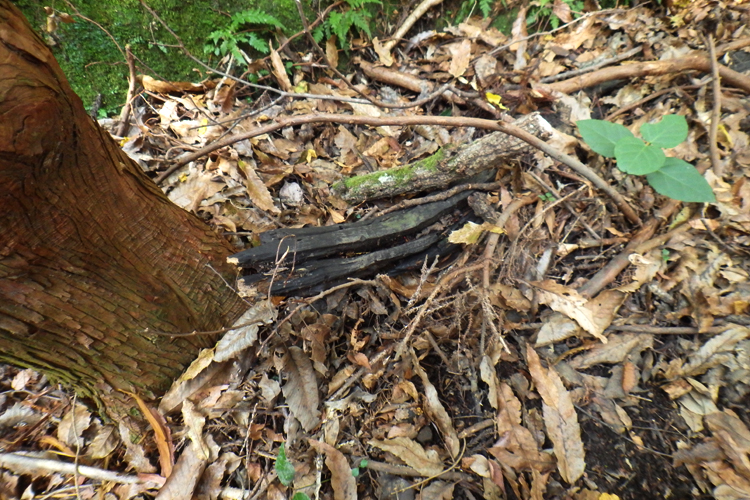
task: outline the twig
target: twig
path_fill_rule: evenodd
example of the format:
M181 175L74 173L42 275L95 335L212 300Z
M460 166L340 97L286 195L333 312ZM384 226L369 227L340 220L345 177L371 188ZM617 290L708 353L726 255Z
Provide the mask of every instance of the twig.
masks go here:
M9 453L0 453L0 467L23 473L30 471L43 472L53 472L72 475L77 473L81 476L96 480L113 482L123 484L146 484L151 483L158 487L158 485L150 481L144 480L137 476L124 475L106 470L88 466L81 465L49 459L33 457L19 454Z
M195 152L182 156L170 167L153 181L158 184L180 167L211 152L239 141L285 128L308 123L340 123L379 126L389 125L398 126L421 125L459 126L480 128L503 132L519 139L542 151L553 158L567 165L585 177L609 196L632 224L641 225L641 220L620 194L592 170L577 160L560 152L540 139L511 123L470 117L416 116L394 116L376 117L335 114L311 114L277 119L273 123L242 133L229 136L220 141L215 142Z
M617 108L617 109L605 117L605 121L612 121L613 118L619 115L627 112L640 106L645 103L657 98L665 94L681 90L686 90L698 88L702 86L705 82L700 82L699 84L695 85L675 86L655 92L625 106ZM707 82L708 77L704 78Z
M641 245L652 237L658 227L672 215L682 202L675 200L669 200L631 239L627 246L615 257L592 277L588 282L578 289L579 293L587 297L592 297L615 279L617 275L630 264L630 255L635 252Z
M538 175L532 171L528 171L528 173L542 188L551 193L558 199L564 198L556 189L549 185ZM580 222L591 236L596 240L601 240L601 238L598 234L587 222L581 219ZM562 205L575 217L579 217L579 216L571 204L566 199Z
M694 70L710 73L712 64L708 57L697 55L682 58L659 61L628 64L603 69L563 81L545 85L540 84L540 88L550 92L559 92L568 94L609 81L623 79L628 80L634 78L648 76L657 76ZM717 63L720 75L725 84L735 87L750 93L750 77L730 69Z
M603 67L628 59L642 51L642 46L637 46L623 53L599 62L590 66L569 71L546 77L541 79L540 82L546 84L588 73Z
M351 280L345 283L329 288L315 296L306 299L280 321L276 325L274 329L274 334L285 323L290 320L292 316L304 307L313 303L339 290L355 286L364 286L368 285L373 286L377 286L378 283L374 280L351 279Z
M129 75L128 79L129 83L128 90L126 96L126 102L121 111L120 118L120 122L115 132L115 135L123 138L128 130L128 124L132 107L132 103L135 97L136 81L136 72L133 54L130 46L128 43L125 48L126 58L129 71Z
M372 211L358 220L365 220L375 215L379 217L392 212L406 208L438 201L443 201L459 193L467 190L490 191L494 191L499 189L506 184L502 182L493 182L489 183L461 184L437 193L431 195L418 198L407 199L378 212Z
M365 94L350 82L347 77L340 72L329 60L326 53L315 40L309 28L305 14L300 0L295 0L300 18L309 41L330 70L334 72L347 86L371 104L383 108L390 108L401 109L419 106L435 98L450 88L450 84L446 84L442 86L434 92L427 96L411 102L407 104L393 104L384 102L373 98Z
M388 52L392 51L395 46L406 34L411 28L429 9L442 3L444 0L423 0L394 33L391 40L383 44L383 46Z
M721 112L721 83L719 73L719 65L716 59L716 53L715 46L712 34L708 34L707 38L712 74L713 105L709 131L709 146L711 162L715 175L719 178L723 177L724 173L724 166L722 161L721 161L717 142L718 128Z
M482 269L484 263L474 264L475 265L460 268L442 276L431 293L420 307L416 315L409 323L403 338L399 343L396 353L396 360L399 360L403 355L414 332L429 309L429 305L434 301L435 297L455 278L477 270Z
M540 139L520 128L507 122L502 122L502 131L520 139L534 147L542 151L551 157L570 167L592 182L595 186L605 192L616 204L630 222L637 225L641 225L641 220L635 212L621 195L597 174L587 166L575 159L559 151Z

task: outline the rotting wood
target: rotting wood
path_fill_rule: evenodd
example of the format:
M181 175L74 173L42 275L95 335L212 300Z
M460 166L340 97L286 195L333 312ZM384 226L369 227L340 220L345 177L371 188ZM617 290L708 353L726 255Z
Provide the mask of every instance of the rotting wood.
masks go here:
M238 253L228 258L228 262L255 271L239 280L240 293L247 296L269 292L274 295L310 295L325 287L334 286L346 280L382 272L397 274L421 265L425 258L431 258L437 255L444 257L460 247L444 241L451 226L456 227L455 219L446 226L440 222L459 208L458 217L462 223L467 213L465 201L473 191L465 191L445 200L429 203L388 214L378 218L332 226L274 230L261 234L261 245ZM285 256L282 269L275 269L276 261L281 256ZM276 272L273 286L270 278ZM430 231L428 225L438 226ZM347 256L352 253L361 255Z
M353 177L333 185L331 192L350 203L358 203L368 200L395 196L407 193L415 193L432 189L441 189L479 173L496 167L500 163L534 150L527 142L502 132L496 132L487 135L468 145L460 147L444 147L429 157L404 166ZM523 116L512 124L543 141L551 136L551 127L537 112Z

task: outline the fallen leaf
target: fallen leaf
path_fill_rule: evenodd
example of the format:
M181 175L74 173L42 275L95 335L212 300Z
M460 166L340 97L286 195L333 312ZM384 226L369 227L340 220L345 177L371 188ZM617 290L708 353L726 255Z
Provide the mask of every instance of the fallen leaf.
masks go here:
M245 175L245 182L248 194L254 205L262 210L278 215L280 211L274 204L273 199L268 189L253 168L243 161L239 160L238 165Z
M450 417L439 399L437 391L419 364L415 354L412 352L413 366L414 370L419 376L423 383L425 399L424 400L425 412L429 418L433 421L441 432L446 446L453 459L457 458L460 452L460 442Z
M443 472L444 468L443 464L435 450L426 450L418 443L406 437L396 437L396 438L385 440L370 440L368 444L393 454L407 465L426 477L434 477Z
M546 369L542 367L538 355L532 346L528 344L526 352L527 361L530 373L543 402L543 411L545 426L548 436L552 442L555 455L558 460L558 469L562 477L567 483L572 484L580 478L585 469L584 452L577 416L570 395L563 385L561 379L553 369Z
M286 378L286 382L281 389L292 413L308 432L315 428L320 422L319 397L316 377L311 362L303 350L293 345L284 353L280 371Z
M317 451L326 455L325 463L331 473L331 483L333 490L335 500L357 500L357 485L350 466L344 454L329 444L311 439L307 440Z
M457 78L463 75L468 67L471 59L471 42L469 39L465 39L458 43L451 44L448 49L451 53L452 56L449 71L451 75Z

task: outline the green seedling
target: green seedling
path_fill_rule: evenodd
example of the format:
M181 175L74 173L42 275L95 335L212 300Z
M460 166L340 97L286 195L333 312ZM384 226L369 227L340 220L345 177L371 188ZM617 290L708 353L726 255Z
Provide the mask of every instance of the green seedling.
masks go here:
M285 444L283 443L279 446L279 451L275 463L275 470L280 481L285 486L290 486L294 480L295 474L294 465L287 459L285 451Z
M615 159L620 170L631 175L645 175L648 182L659 194L685 202L715 202L715 196L709 184L694 166L680 159L666 156L663 150L675 147L687 139L688 125L683 115L666 115L660 122L644 124L640 129L641 139L634 136L627 128L622 125L600 120L581 120L576 123L583 139L593 151L606 157Z

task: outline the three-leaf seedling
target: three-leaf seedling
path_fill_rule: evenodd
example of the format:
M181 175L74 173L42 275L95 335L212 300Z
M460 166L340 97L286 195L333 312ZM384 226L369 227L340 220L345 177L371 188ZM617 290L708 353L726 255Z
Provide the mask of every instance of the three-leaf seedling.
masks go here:
M659 123L644 123L639 131L643 139L637 138L623 125L595 119L577 121L577 125L583 139L593 151L608 158L615 158L619 169L626 173L634 175L645 175L650 185L659 193L674 199L687 202L715 202L715 196L709 184L694 166L680 159L666 156L662 149L674 148L688 137L688 125L683 115L666 115Z

